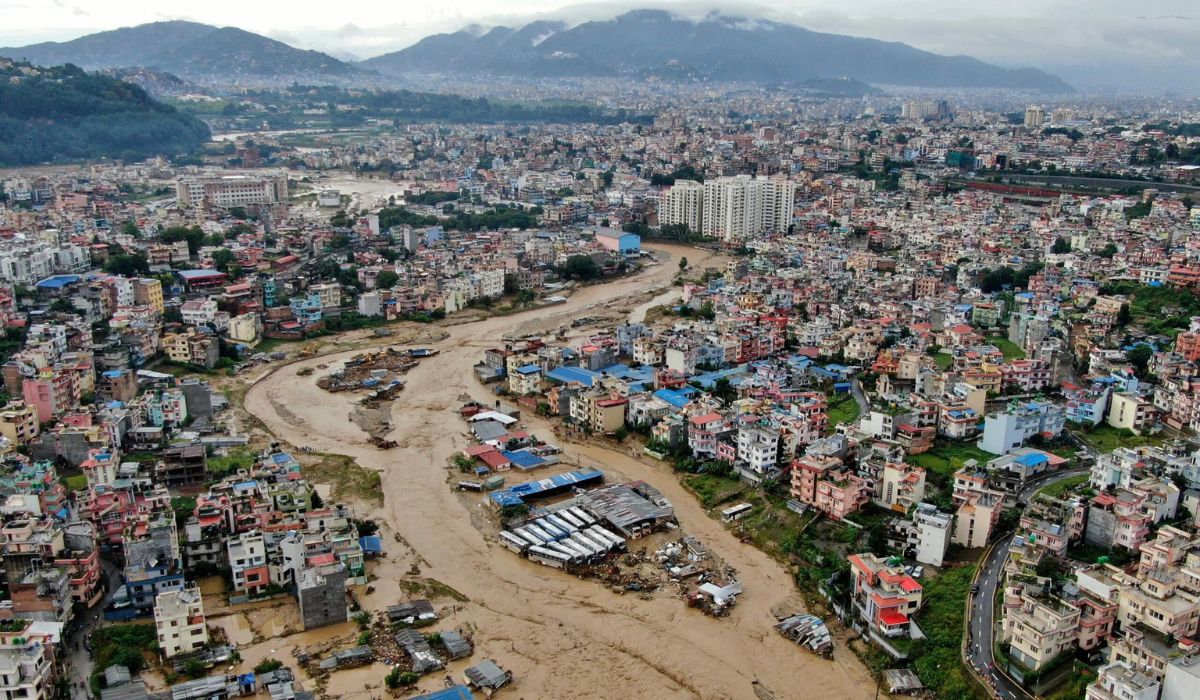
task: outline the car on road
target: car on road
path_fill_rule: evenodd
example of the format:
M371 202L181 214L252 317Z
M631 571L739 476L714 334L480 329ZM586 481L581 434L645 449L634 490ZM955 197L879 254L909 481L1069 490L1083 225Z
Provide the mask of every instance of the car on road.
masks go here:
M978 594L980 587L978 584L975 584L971 586L970 590L971 594Z

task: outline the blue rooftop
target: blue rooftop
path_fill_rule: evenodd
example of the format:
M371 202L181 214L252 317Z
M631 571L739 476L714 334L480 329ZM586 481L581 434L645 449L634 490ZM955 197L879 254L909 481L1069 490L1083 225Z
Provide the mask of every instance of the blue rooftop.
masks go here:
M547 378L564 383L578 383L588 387L592 386L602 377L599 373L579 367L574 367L560 366L547 373Z
M378 535L370 535L366 536L360 537L360 546L365 553L383 553L382 540Z
M474 696L467 686L457 685L452 687L413 697L411 700L474 700Z
M736 385L742 379L738 376L747 373L747 365L740 365L734 367L693 376L689 378L689 381L699 383L703 388L708 389L712 387L718 380L724 378L729 380L731 384Z
M36 283L36 287L43 289L60 289L74 283L78 282L82 279L79 275L67 274L62 275L55 275L47 278Z
M546 464L544 459L528 451L501 451L501 454L508 459L516 467L523 470L536 468Z
M517 368L516 370L517 374L528 375L540 372L540 366L535 364L529 364Z
M690 401L690 395L695 393L695 389L689 388L679 390L663 389L656 391L654 395L676 408L681 408L687 405Z
M1013 461L1027 467L1033 467L1048 462L1048 458L1043 454L1039 452L1032 452L1020 456Z
M500 506L519 505L524 503L524 499L529 498L534 499L563 491L573 487L586 485L603 480L603 473L596 469L586 469L573 471L555 475L536 481L519 484L489 494L489 499L496 505Z

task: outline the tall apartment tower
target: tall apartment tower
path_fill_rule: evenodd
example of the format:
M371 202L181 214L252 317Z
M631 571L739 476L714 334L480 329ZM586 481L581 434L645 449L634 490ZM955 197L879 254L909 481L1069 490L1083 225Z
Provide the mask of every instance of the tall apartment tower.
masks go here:
M659 225L686 225L692 232L700 232L702 227L702 220L704 193L705 188L703 184L692 180L678 180L663 193L659 210Z
M1040 128L1045 121L1045 110L1040 106L1033 105L1028 107L1025 112L1024 121L1025 128Z
M796 184L790 180L762 177L752 178L748 174L733 177L725 177L705 182L703 195L702 232L706 235L720 238L725 241L736 242L759 233L778 231L785 231L792 222Z

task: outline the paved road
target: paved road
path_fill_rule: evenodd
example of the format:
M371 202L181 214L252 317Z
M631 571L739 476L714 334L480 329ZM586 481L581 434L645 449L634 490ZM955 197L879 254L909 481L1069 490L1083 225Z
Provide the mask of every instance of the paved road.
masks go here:
M1004 565L1008 558L1009 546L1016 535L1007 534L995 543L988 556L981 564L982 569L978 579L979 593L968 597L969 637L967 655L968 659L992 685L995 695L1006 700L1016 700L1033 696L994 668L993 642L994 626L994 602ZM1088 468L1077 468L1048 474L1032 480L1023 487L1018 495L1018 501L1025 502L1040 488L1086 472Z

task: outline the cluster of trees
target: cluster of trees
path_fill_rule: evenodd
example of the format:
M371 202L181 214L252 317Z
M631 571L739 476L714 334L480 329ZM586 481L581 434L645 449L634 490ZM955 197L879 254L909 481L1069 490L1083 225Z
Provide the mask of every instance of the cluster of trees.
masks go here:
M609 124L632 123L651 124L654 118L650 115L633 113L623 109L606 109L582 103L496 103L484 98L472 98L459 95L405 90L351 91L331 86L294 85L284 90L253 92L268 102L293 106L298 109L318 103L348 105L357 109L333 111L328 115L331 120L341 120L344 124L334 123L335 126L357 124L370 117L392 118L396 124L435 121L462 123L541 122L560 123L588 123Z
M622 228L626 232L638 234L644 240L654 240L687 243L710 242L717 239L705 236L692 230L684 224L669 224L663 225L657 229L651 227L644 222L636 221L624 224Z
M428 226L442 225L447 230L471 231L492 230L503 228L515 228L523 230L536 227L538 223L537 217L541 212L540 207L523 208L499 206L494 209L478 213L458 212L444 221L435 216L425 216L414 213L403 207L388 207L379 212L380 227L385 230L393 226L410 226L416 228Z
M655 173L651 175L650 181L651 185L660 187L673 185L675 181L680 179L700 182L704 182L704 176L702 172L696 170L694 166L690 165L685 165L668 174Z
M1085 135L1080 131L1078 129L1062 127L1051 127L1043 129L1042 134L1043 136L1054 135L1064 135L1073 141L1077 141Z
M173 154L193 151L210 138L209 128L198 119L154 100L138 86L105 76L89 73L70 65L43 69L35 76L25 76L22 72L29 64L16 63L0 72L0 165L24 165L53 161L102 158L140 159L157 154Z
M592 257L585 255L573 255L568 257L564 265L558 269L559 274L570 279L587 280L592 280L597 278L601 275L601 270L599 266Z
M1131 322L1137 322L1147 333L1154 334L1172 335L1179 330L1189 326L1191 317L1200 315L1200 298L1186 289L1167 286L1148 286L1129 281L1122 281L1103 286L1101 292L1106 295L1120 294L1130 297L1129 310L1122 308L1118 322L1121 326Z
M1027 288L1029 278L1041 271L1044 266L1040 263L1030 263L1017 270L1009 266L1002 266L991 270L984 275L980 282L980 289L986 293L997 292L1007 287L1022 289Z
M453 201L459 199L460 193L456 191L440 191L433 190L419 194L404 197L409 204L430 205L436 205L445 202Z

